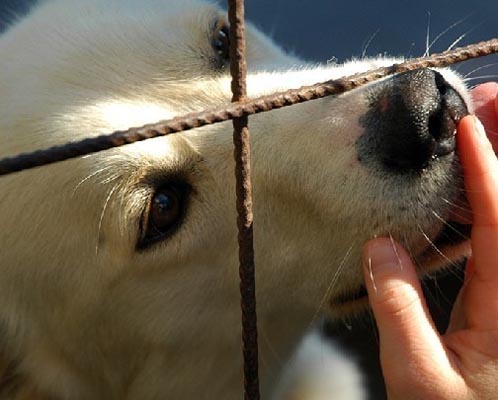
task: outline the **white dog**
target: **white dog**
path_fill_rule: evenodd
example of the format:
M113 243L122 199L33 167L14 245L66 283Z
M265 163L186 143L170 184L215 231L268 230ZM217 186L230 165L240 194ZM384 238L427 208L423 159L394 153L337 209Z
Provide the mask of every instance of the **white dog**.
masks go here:
M242 394L240 322L231 122L155 139L0 178L0 351L4 360L0 399L108 400L113 399L234 399ZM462 194L461 172L454 150L455 119L471 105L464 85L453 72L423 70L386 79L349 93L250 118L255 210L255 238L262 391L265 399L277 390L280 398L309 400L340 396L329 391L344 381L330 369L327 345L309 336L278 386L279 373L304 332L323 314L353 313L367 304L361 289L360 248L365 241L377 235L391 235L408 247L423 274L465 256L468 248L454 232L451 207ZM46 0L0 37L0 158L230 103L227 24L223 10L199 0ZM357 60L343 65L309 65L284 53L256 29L248 27L249 96L256 97L394 63L392 59ZM343 398L361 398L363 389L353 387ZM321 387L314 378L330 374Z

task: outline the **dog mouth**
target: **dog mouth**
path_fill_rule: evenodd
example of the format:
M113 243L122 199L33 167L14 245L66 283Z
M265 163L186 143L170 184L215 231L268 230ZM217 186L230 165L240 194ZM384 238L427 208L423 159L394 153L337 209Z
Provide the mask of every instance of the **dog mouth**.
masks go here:
M330 303L334 310L340 310L346 312L348 308L351 311L362 308L366 307L368 304L368 295L366 287L363 284L358 287L360 288L350 292L344 293L332 299Z
M416 265L419 265L419 275L422 277L451 264L459 261L470 255L470 236L472 225L464 222L448 221L437 237L415 258ZM338 295L330 300L330 305L334 311L342 315L349 314L363 310L368 307L368 293L364 284L360 284L357 288Z
M454 221L450 221L445 223L444 229L440 233L433 242L433 243L430 247L434 247L442 252L446 248L450 248L470 239L470 235L472 226L473 225ZM425 252L421 255L424 257ZM427 250L430 251L430 248Z
M427 274L453 264L471 255L470 244L470 237L472 224L460 221L447 221L439 234L420 255L415 258L416 264L420 266L419 270L421 275Z

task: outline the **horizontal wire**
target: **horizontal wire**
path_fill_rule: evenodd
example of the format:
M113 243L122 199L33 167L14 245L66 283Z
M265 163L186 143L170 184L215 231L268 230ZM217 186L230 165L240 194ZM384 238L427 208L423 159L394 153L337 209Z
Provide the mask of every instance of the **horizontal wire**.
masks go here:
M343 93L358 87L390 75L422 68L437 67L444 67L471 59L488 55L498 52L498 38L450 50L427 57L418 58L401 63L330 81L257 98L249 101L234 103L225 107L189 114L169 120L103 135L18 155L0 160L0 176L65 160L152 138L180 132L204 126L285 107L328 96Z

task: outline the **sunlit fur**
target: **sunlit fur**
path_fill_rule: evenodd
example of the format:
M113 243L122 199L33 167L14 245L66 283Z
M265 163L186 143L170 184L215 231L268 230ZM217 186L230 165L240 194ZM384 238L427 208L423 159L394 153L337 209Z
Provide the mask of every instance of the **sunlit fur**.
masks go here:
M0 351L25 384L42 398L81 400L164 399L234 399L241 396L242 373L231 123L226 123L140 143L17 174L0 179ZM409 246L415 255L430 247L421 230L431 241L441 230L457 191L443 164L430 170L415 186L368 169L358 163L354 143L363 132L358 120L368 107L364 88L343 95L251 117L258 308L263 398L270 398L281 370L297 342L322 312L333 312L328 301L337 294L356 289L361 283L359 251L364 240L391 233ZM218 7L196 0L47 0L0 37L0 157L7 156L230 103L229 78L211 45L213 22L225 15ZM392 63L392 59L357 60L343 65L312 65L287 55L253 27L248 27L249 96L253 97L313 83ZM152 194L151 176L167 184L169 179L182 179L192 186L186 217L176 233L145 249L137 250L142 214ZM459 78L447 71L443 74L467 98ZM449 263L436 255L429 269ZM400 216L398 204L408 204L410 211ZM2 392L2 399L22 398ZM311 393L302 400L322 399ZM462 257L461 250L450 257Z

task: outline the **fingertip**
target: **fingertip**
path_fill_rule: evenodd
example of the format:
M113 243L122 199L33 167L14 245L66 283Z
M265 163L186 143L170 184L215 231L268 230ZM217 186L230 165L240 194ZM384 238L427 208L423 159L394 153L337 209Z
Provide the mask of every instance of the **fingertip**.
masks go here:
M485 129L479 119L475 115L470 115L463 118L458 125L457 144L458 151L465 174L470 176L474 175L478 175L488 171L488 167L487 163L491 161L495 161L495 156L491 144L486 135Z
M366 243L363 250L363 261L365 280L372 308L376 311L380 308L381 313L396 313L397 310L405 307L404 303L411 302L420 296L420 287L417 274L413 265L408 255L403 247L390 238L377 238Z
M476 87L471 91L476 116L478 117L485 127L487 134L496 152L498 152L498 82L487 82Z
M490 143L486 136L483 126L475 116L469 116L462 119L458 127L457 141L459 154L464 174L467 197L473 211L474 219L474 227L477 225L494 225L498 224L498 206L496 199L498 196L498 161Z
M457 147L457 151L461 161L463 169L466 162L467 164L468 155L469 143L472 143L472 138L470 137L473 133L474 128L474 123L473 118L476 118L471 115L467 115L460 120L457 127L457 133L456 137Z
M375 275L391 275L396 273L399 269L403 269L403 263L400 257L400 251L403 251L393 239L389 238L375 238L365 243L363 251L364 266L368 268L369 275L373 273L371 269L373 265L375 268Z

